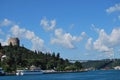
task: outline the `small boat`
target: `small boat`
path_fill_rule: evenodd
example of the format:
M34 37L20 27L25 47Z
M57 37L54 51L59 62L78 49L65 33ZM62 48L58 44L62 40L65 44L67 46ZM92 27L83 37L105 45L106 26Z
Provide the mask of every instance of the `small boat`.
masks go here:
M16 71L16 75L35 75L42 74L43 73L40 67L37 67L33 65L29 67L31 68L30 69L26 68L25 70L18 70Z
M23 75L23 70L17 70L16 73L16 75Z
M44 73L40 70L17 70L16 75L36 75Z
M0 69L0 76L4 76L5 74L5 73L1 67Z

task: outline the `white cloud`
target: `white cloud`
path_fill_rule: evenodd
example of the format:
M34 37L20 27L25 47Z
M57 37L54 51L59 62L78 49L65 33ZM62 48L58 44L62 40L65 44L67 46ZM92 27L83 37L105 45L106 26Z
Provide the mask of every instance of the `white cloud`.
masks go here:
M114 46L120 45L120 34L119 36L120 32L120 28L115 28L117 29L113 29L109 39L109 41L113 47Z
M26 34L25 35L26 29L22 28L24 29L19 28L19 26L18 25L14 25L11 29L12 34L16 37L23 38Z
M7 40L5 41L2 39L0 39L0 44L1 42L2 46L8 45Z
M56 24L56 20L50 20L52 21L47 20L45 17L41 20L40 25L45 29L43 30L49 31L53 30L55 28Z
M102 44L102 40L101 42L98 38L98 40L96 40L93 44L94 49L99 51L102 52L110 52L114 49L109 47L108 46L103 43Z
M84 31L83 33L82 31L81 36L85 38L86 36L87 38L87 35Z
M118 4L113 5L115 6L109 7L107 10L106 8L106 12L111 13L113 12L120 11L120 3Z
M40 50L44 51L45 50L44 41L45 40L43 40L37 36L36 36L34 32L31 31L24 28L20 28L18 24L17 26L15 22L14 24L14 22L7 19L4 19L4 20L0 22L0 27L9 26L10 26L11 30L10 28L10 33L9 31L9 27L7 32L3 32L1 28L0 30L0 34L4 34L7 39L6 40L0 39L0 41L2 44L3 45L8 45L7 42L8 39L12 36L13 37L17 37L21 39L25 39L29 40L32 44L32 50ZM52 21L51 23L53 24L55 22Z
M92 48L92 38L89 38L87 41L85 48L86 46L86 49L91 50Z
M107 33L103 30L105 29L101 29L99 32L99 37L93 44L94 49L100 51L100 52L104 52L109 53L107 52L111 53L110 52L112 53L113 52L113 48L112 48L111 44L115 42L110 42L110 39L114 37L111 36L106 34ZM112 34L111 33L111 35L112 35Z
M27 33L25 35L27 39L31 39L30 40L34 38L35 36L34 32L28 30L24 33Z
M21 28L17 25L14 25L11 29L12 34L16 37L23 38L30 40L32 43L32 49L35 50L44 50L44 40L43 40L34 34L34 32L27 30L23 28Z
M105 50L105 52L109 51L109 49L106 45L107 43L108 37L104 30L102 28L99 32L99 38L93 43L94 47L94 49L95 49L102 52L103 51L104 52Z
M91 50L89 49L94 50L100 52L107 53L105 54L109 57L111 57L115 54L114 53L116 47L120 47L120 34L119 36L120 32L120 28L114 28L111 33L111 34L108 35L104 30L105 29L100 29L98 32L99 36L98 39L96 39L92 44L92 38L89 38L86 44L86 49Z
M8 26L12 24L13 24L13 22L7 19L4 19L4 20L0 22L0 26Z
M91 30L92 30L98 33L100 31L96 26L95 24L91 24Z
M64 31L61 29L56 29L55 32L55 38L52 38L51 41L52 44L58 44L64 46L62 47L71 48L75 48L75 47L74 43L77 42L81 41L82 39L82 37L80 36L73 36L69 33L62 32ZM85 34L85 33L84 32L84 34Z
M31 39L33 46L32 44L32 49L35 50L40 50L45 51L44 42L45 41L36 36L34 36L33 39Z

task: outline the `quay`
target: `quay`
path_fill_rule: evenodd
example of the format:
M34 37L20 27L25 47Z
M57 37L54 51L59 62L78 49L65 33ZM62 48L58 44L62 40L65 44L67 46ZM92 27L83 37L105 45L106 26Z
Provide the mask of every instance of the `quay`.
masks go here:
M43 70L43 74L53 74L66 73L75 73L84 72L88 72L86 71L71 71L73 70L69 71L61 71L49 70Z

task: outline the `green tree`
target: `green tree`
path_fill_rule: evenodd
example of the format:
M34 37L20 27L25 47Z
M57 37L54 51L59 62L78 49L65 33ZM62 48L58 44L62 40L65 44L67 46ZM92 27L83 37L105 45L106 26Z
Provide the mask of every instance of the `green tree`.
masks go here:
M74 65L76 68L76 69L80 70L82 68L82 64L80 62L76 61L74 64Z
M73 65L68 65L70 66L66 66L65 69L66 70L74 70L72 71L76 70L76 67Z
M64 68L67 66L73 65L73 63L71 63L67 60L65 60L62 58L60 58L60 53L57 53L56 56L54 51L51 55L51 53L44 53L41 51L32 51L24 47L18 46L12 46L12 44L8 45L10 46L3 46L3 49L2 47L1 51L5 51L4 52L7 57L7 59L5 60L3 65L2 65L4 69L8 72L11 72L16 70L16 68L21 68L23 69L27 67L28 68L32 65L34 65L38 67L42 67L40 68L44 70L47 69L53 69L61 71L66 69Z
M56 59L59 60L60 58L60 53L57 53Z

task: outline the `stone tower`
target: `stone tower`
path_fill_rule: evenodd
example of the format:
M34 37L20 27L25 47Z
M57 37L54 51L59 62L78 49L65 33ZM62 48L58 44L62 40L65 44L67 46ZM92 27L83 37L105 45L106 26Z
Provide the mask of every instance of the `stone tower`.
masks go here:
M10 38L8 41L8 45L12 44L12 46L19 46L20 42L18 38Z

